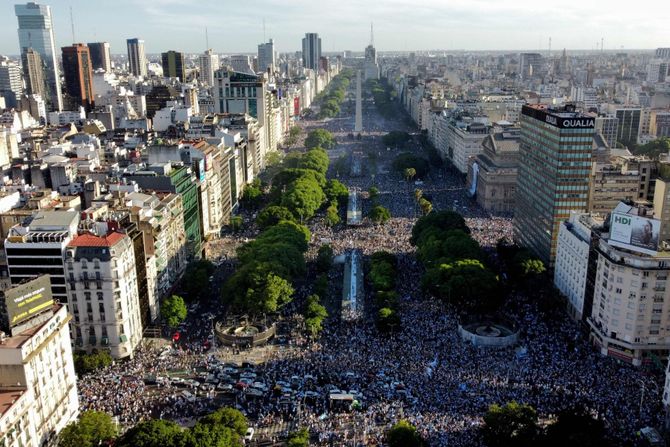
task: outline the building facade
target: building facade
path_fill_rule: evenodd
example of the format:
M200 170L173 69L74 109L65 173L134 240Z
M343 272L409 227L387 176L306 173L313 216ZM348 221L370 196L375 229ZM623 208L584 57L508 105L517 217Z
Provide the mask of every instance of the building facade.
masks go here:
M258 45L258 72L267 72L269 68L272 72L276 67L276 57L273 38L266 43L262 43Z
M214 54L212 49L207 49L199 58L200 81L210 87L214 86L214 72L219 69L219 59L218 55Z
M82 233L73 238L68 244L65 256L66 269L70 286L70 307L74 317L72 323L76 348L81 350L108 349L113 358L125 358L131 355L142 339L142 327L138 284L133 243L127 235L109 227L107 223L96 222L91 225L94 232Z
M15 5L15 12L19 23L18 32L20 49L23 61L26 52L31 49L40 55L41 68L46 90L44 98L50 111L61 111L63 106L61 92L59 67L56 52L53 25L50 6L30 2L24 5ZM24 62L24 74L28 80L30 74ZM38 94L34 90L30 93Z
M110 51L110 46L108 42L98 42L94 43L88 43L87 45L89 49L91 61L92 66L93 70L101 69L108 73L112 72L111 58Z
M7 108L16 108L19 103L23 90L23 85L20 67L6 58L2 59L0 57L0 97L3 97Z
M319 61L321 57L321 39L317 33L306 33L304 38L302 40L302 55L303 67L311 69L318 73L319 71Z
M552 109L542 105L522 107L521 125L520 161L517 179L517 207L514 220L514 232L515 240L532 251L542 260L552 266L555 256L558 233L561 222L567 219L571 211L585 212L588 204L589 176L591 168L592 142L595 120L593 116L579 113L569 106L561 109Z
M71 107L83 106L89 112L94 106L93 79L93 73L89 50L87 46L82 44L74 44L71 46L62 48L62 57L66 91L72 102Z
M182 53L171 50L161 54L161 58L164 77L174 78L178 78L181 82L185 82L185 69L184 54Z
M145 53L144 40L136 38L127 39L127 49L129 65L129 72L135 76L147 76L147 61Z

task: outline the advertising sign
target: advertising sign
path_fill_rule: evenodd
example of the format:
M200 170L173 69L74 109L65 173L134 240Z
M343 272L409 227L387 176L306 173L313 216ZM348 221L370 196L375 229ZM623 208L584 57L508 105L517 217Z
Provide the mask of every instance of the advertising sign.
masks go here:
M4 291L5 301L10 327L14 327L38 314L53 305L54 302L51 291L51 283L49 275L45 275Z
M299 116L300 114L300 98L296 96L294 99L294 116Z
M611 217L610 234L610 243L613 245L646 254L655 255L658 249L660 226L660 221L658 220L646 217L614 212Z

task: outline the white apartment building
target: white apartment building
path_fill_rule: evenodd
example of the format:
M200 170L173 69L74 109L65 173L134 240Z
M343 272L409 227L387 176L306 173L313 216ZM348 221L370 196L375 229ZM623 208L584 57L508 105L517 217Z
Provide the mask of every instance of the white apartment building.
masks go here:
M621 243L621 223L617 223L617 218L629 218L635 228L637 220L644 224L648 223L654 234L658 237L658 221L622 203L613 212L610 233L602 233L597 246L597 268L595 278L592 313L587 321L591 329L591 339L600 348L601 354L612 356L636 365L642 364L644 353L667 351L670 347L670 290L667 286L667 279L670 272L670 252L659 250L642 249L633 241L635 229L630 243Z
M142 338L141 315L134 249L131 239L124 233L120 232L105 222L93 222L91 232L79 234L69 242L65 255L65 263L68 281L70 285L70 305L73 316L74 335L76 348L88 351L95 349L108 349L113 358L124 358L132 355Z
M467 174L469 157L478 155L483 151L482 144L489 132L487 125L477 122L473 122L464 126L462 123L450 123L447 129L447 151L448 157L461 174Z
M561 293L567 298L568 304L567 308L570 316L577 321L581 320L585 311L584 306L585 292L589 260L589 250L591 238L591 228L596 222L589 214L572 212L568 220L561 223L558 236L557 251L554 268L554 284Z
M40 447L54 441L57 433L78 417L79 405L68 324L70 318L65 306L56 304L45 309L41 319L19 331L13 331L12 336L0 336L0 420L0 445L7 447Z
M212 49L208 49L199 58L200 77L200 81L210 87L214 86L214 73L219 67L219 59L218 55L214 54Z

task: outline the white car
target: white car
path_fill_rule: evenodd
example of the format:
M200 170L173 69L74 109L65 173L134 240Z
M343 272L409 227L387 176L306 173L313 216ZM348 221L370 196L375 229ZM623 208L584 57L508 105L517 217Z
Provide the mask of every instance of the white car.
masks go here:
M244 437L245 442L252 441L255 432L254 428L249 427L246 432L245 436Z

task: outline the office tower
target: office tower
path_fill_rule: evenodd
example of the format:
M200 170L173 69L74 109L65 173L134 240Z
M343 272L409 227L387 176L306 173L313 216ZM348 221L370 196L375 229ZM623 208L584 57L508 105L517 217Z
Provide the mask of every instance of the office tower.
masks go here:
M306 33L305 38L302 39L302 50L303 66L318 72L319 68L319 60L321 57L321 40L317 33Z
M595 129L596 133L600 133L610 148L614 148L616 144L617 139L618 125L618 120L615 116L607 115L602 116L597 116L595 123Z
M30 47L22 56L22 61L26 84L27 92L28 94L39 95L46 103L48 100L48 91L44 75L45 73L42 64L42 59L39 53Z
M0 299L1 317L0 329L3 333L0 345L0 393L2 397L3 409L0 419L2 423L2 444L8 446L38 447L55 444L57 434L66 426L77 419L79 403L68 322L70 318L65 305L55 302L50 292L49 276L45 275L3 291Z
M47 274L51 275L51 289L54 299L66 304L69 300L65 280L65 274L63 259L66 246L77 233L77 228L79 221L79 214L75 212L61 211L40 211L32 218L11 228L5 241L5 250L9 274L12 285L17 285L23 281Z
M65 262L70 288L70 308L74 317L73 322L75 337L75 346L81 349L108 349L113 358L124 358L130 356L142 339L142 328L138 284L133 243L129 236L116 227L116 222L93 222L85 221L85 225L92 229L88 232L81 232L68 243L65 255Z
M627 108L623 109L618 109L615 111L615 115L618 120L617 141L625 145L636 144L638 139L642 114L642 110L639 108Z
M147 76L147 62L145 54L144 41L135 37L131 39L127 39L127 46L129 65L129 72L135 76Z
M31 48L40 55L43 74L42 75L47 90L43 96L48 105L49 111L62 111L62 103L59 68L56 53L50 7L30 2L24 5L15 5L15 12L17 16L19 25L18 32L21 55L23 61L25 53ZM24 75L29 79L29 73L24 62ZM38 94L37 90L30 93Z
M110 46L108 42L99 42L95 43L88 43L87 45L89 49L90 56L93 70L99 69L103 69L106 73L111 73L112 69L111 65Z
M267 43L263 43L258 45L258 72L266 72L270 67L273 71L276 66L276 59L275 55L274 42L271 38Z
M72 100L73 110L77 109L79 105L84 106L88 112L93 108L94 102L93 89L92 84L93 80L93 76L89 50L87 46L83 44L74 44L71 46L62 48L63 71L64 73L66 92Z
M214 73L219 67L219 59L218 55L214 54L212 49L208 49L199 57L200 77L201 82L202 82L210 87L214 85Z
M655 52L655 57L657 58L666 59L670 59L670 48L665 47L667 48L657 48Z
M664 83L668 75L669 62L658 59L651 61L648 66L647 71L647 82L654 83Z
M555 258L557 237L560 223L568 218L571 211L585 212L587 208L592 151L592 144L595 121L593 116L576 112L573 106L568 105L560 109L554 109L544 105L523 105L521 116L521 130L520 159L517 180L517 202L514 221L514 235L517 242L526 247L551 266Z
M265 115L267 108L265 90L266 79L262 76L252 75L226 69L220 69L215 72L215 83L214 96L216 113L246 113L259 120L261 124L265 124Z
M364 68L365 80L372 79L379 79L379 66L377 60L376 50L374 46L374 37L372 23L371 26L371 36L370 43L365 49L365 59Z
M537 76L540 70L542 62L542 58L541 54L537 53L521 53L519 61L519 74L521 79L524 80Z
M20 97L23 92L23 85L21 77L21 70L19 66L11 61L7 58L2 58L0 61L0 96L5 98L6 107L11 108L17 107Z
M232 68L235 72L243 73L253 75L255 74L250 57L251 56L245 55L234 55L229 57L229 63Z
M184 55L183 53L170 50L161 54L163 73L163 77L174 78L178 78L181 82L185 82L185 70Z

